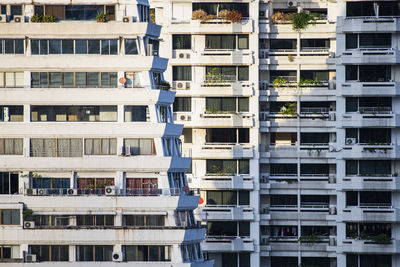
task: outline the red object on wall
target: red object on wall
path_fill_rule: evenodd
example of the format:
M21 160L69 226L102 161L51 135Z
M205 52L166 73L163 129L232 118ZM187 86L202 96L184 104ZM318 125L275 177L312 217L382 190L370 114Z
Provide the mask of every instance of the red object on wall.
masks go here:
M204 203L204 199L200 197L199 201L199 205L203 204Z

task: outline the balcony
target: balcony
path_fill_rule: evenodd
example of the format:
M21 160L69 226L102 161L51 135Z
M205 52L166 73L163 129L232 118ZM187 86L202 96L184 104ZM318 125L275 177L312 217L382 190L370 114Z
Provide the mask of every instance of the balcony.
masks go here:
M206 49L202 51L196 51L186 52L189 50L175 50L174 49L172 59L169 61L173 64L181 64L186 62L195 65L209 65L213 64L226 65L250 65L254 63L253 56L253 52L249 50L234 50L226 49L222 50L218 49Z
M95 21L81 21L77 22L73 21L65 21L57 23L31 23L27 24L23 23L2 23L2 33L11 33L15 37L20 37L25 38L25 36L42 36L44 31L43 28L46 28L46 34L53 36L75 36L77 32L84 34L89 34L93 36L104 36L105 32L114 34L117 38L121 35L127 34L144 35L159 36L161 31L161 26L151 23L143 22L129 23L125 23L121 21L110 21L106 23L99 23Z
M202 113L199 118L197 122L193 122L195 126L202 127L254 127L254 121L253 114L249 113L225 113L227 114L221 113Z
M355 32L396 32L400 30L399 17L389 16L384 16L380 17L338 17L337 24L337 31L345 33L348 32L354 33Z
M271 249L274 251L294 251L315 252L320 251L318 252L323 252L327 251L327 247L335 244L335 237L319 236L315 238L315 241L301 241L302 239L307 240L307 236L302 237L292 236L282 236L284 237L278 236L276 237L271 235L270 239Z
M172 90L176 90L176 96L185 96L189 95L196 96L214 96L218 97L223 96L254 96L254 87L252 82L247 81L217 82L212 83L205 81L201 83L196 83L188 81L186 82L175 81L172 85Z
M365 159L372 158L370 159L379 158L388 158L386 159L395 158L400 158L400 148L392 144L373 145L365 144L355 144L357 145L346 146L341 152L342 158L361 158Z
M252 145L238 144L216 143L207 143L203 145L192 145L192 154L194 158L223 158L221 159L228 158L253 158L254 154L254 149Z
M386 204L374 203L361 203L361 206L351 207L347 207L343 209L342 213L338 215L341 220L346 221L360 221L381 222L394 222L399 221L400 217L399 211L393 207Z
M245 175L227 176L217 176L210 175L206 176L193 178L190 184L192 188L215 189L240 189L253 190L255 189L254 180L252 176Z
M400 82L347 82L342 84L342 94L345 96L358 96L356 95L363 96L396 96L400 95Z
M196 20L172 21L169 27L171 31L177 33L207 34L216 33L220 34L224 33L228 34L243 33L253 33L253 26L254 22L253 19L247 18L243 18L242 21L236 23L232 23L228 21L217 19L204 21Z
M394 240L389 244L378 244L368 240L363 240L345 239L346 240L343 240L341 246L339 243L339 245L344 253L383 253L388 254L399 253L400 251L400 244L398 240Z
M229 236L206 236L206 239L202 243L202 247L204 251L211 252L250 252L254 251L254 243L253 239L249 237Z
M339 61L342 64L395 64L400 62L400 56L399 51L392 48L361 48L354 50L346 50L341 56Z
M341 124L339 127L349 128L360 127L397 127L400 123L400 117L396 114L389 113L383 114L378 113L373 114L372 112L369 114L352 114L348 113L342 116L344 117L340 120Z
M400 189L400 179L397 178L397 176L393 176L369 176L368 177L364 176L347 176L342 179L342 183L340 185L340 189L345 190L388 190L392 191Z
M200 220L204 221L211 220L229 220L229 221L233 220L237 221L242 220L247 220L249 221L254 220L254 212L252 207L246 206L231 206L215 205L217 206L212 205L208 205L204 207L199 207L196 213Z

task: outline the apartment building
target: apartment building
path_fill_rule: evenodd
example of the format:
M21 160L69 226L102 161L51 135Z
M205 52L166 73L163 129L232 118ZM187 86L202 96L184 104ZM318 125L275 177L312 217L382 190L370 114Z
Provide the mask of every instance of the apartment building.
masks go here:
M190 158L182 157L178 139L184 126L174 123L172 110L175 94L164 81L163 75L169 59L158 57L161 26L149 22L149 5L144 1L118 1L114 0L30 1L2 0L0 4L0 238L0 262L7 266L153 266L212 266L213 262L204 259L201 244L206 230L194 220L193 210L198 206L200 197L189 190L185 172L190 166Z
M208 258L213 259L217 267L244 266L288 267L307 266L333 267L400 266L398 251L398 206L397 121L396 110L398 83L397 70L399 1L308 0L232 1L154 1L150 3L152 19L163 26L161 35L163 42L159 55L170 58L165 78L176 92L174 107L174 119L185 125L181 136L183 153L193 158L188 180L190 188L199 188L201 192L201 204L194 214L208 227L203 247Z

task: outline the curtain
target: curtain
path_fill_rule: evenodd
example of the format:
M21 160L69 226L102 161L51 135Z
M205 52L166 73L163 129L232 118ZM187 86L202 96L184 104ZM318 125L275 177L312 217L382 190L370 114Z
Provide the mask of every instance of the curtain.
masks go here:
M140 154L139 139L125 139L125 147L130 146L130 154L133 155L138 155Z
M249 42L248 35L238 35L238 49L242 50L243 49L249 49Z
M76 72L75 75L75 81L76 85L75 86L79 88L85 88L86 86L86 72Z
M191 76L192 69L191 71L191 66L173 66L173 80L176 81L191 81L192 77Z
M57 147L58 157L69 157L71 154L70 139L58 139L57 142Z
M140 139L140 155L149 155L153 154L153 140L151 139Z
M70 139L70 156L73 157L81 157L83 152L82 149L83 151L82 143L83 143L82 139L78 138L73 138L75 139Z

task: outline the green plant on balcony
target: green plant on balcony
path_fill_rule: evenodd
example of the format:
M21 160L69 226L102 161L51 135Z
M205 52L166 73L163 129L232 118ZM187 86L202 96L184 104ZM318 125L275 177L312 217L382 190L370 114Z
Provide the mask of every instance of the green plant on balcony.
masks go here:
M322 16L320 14L316 13L312 13L308 14L303 12L298 12L300 13L295 13L290 16L290 17L292 24L292 29L297 32L300 32L307 29L308 25L315 25L316 21L317 20L322 19Z
M380 244L390 244L391 242L391 237L384 233L380 233L382 234L379 234L375 236L370 236L369 239L375 243Z
M312 233L312 234L305 236L303 236L299 237L298 241L304 243L314 243L321 242L322 238L319 235L319 233Z
M156 24L156 19L155 10L156 9L152 8L150 10L150 21L154 24Z
M31 22L40 23L45 22L49 23L56 22L56 18L54 16L48 15L42 15L36 14L31 17Z
M279 113L282 115L284 115L295 116L297 113L297 104L295 103L285 103L282 107Z
M283 85L287 84L287 80L283 79L285 78L280 77L276 77L273 81L273 87L276 89L283 86Z
M33 212L32 210L28 208L24 208L23 211L23 220L26 221L32 221L33 219Z
M231 166L230 166L223 168L219 166L215 165L213 165L212 167L211 165L209 172L208 170L208 175L213 176L229 176L234 175L235 171L233 167Z
M294 56L290 54L288 56L288 61L290 62L294 62Z
M222 83L226 82L226 81L222 73L216 68L212 68L208 73L207 71L206 77L206 81L209 83Z
M96 19L97 22L106 22L107 20L106 14L105 14L102 12L101 12L97 14Z

